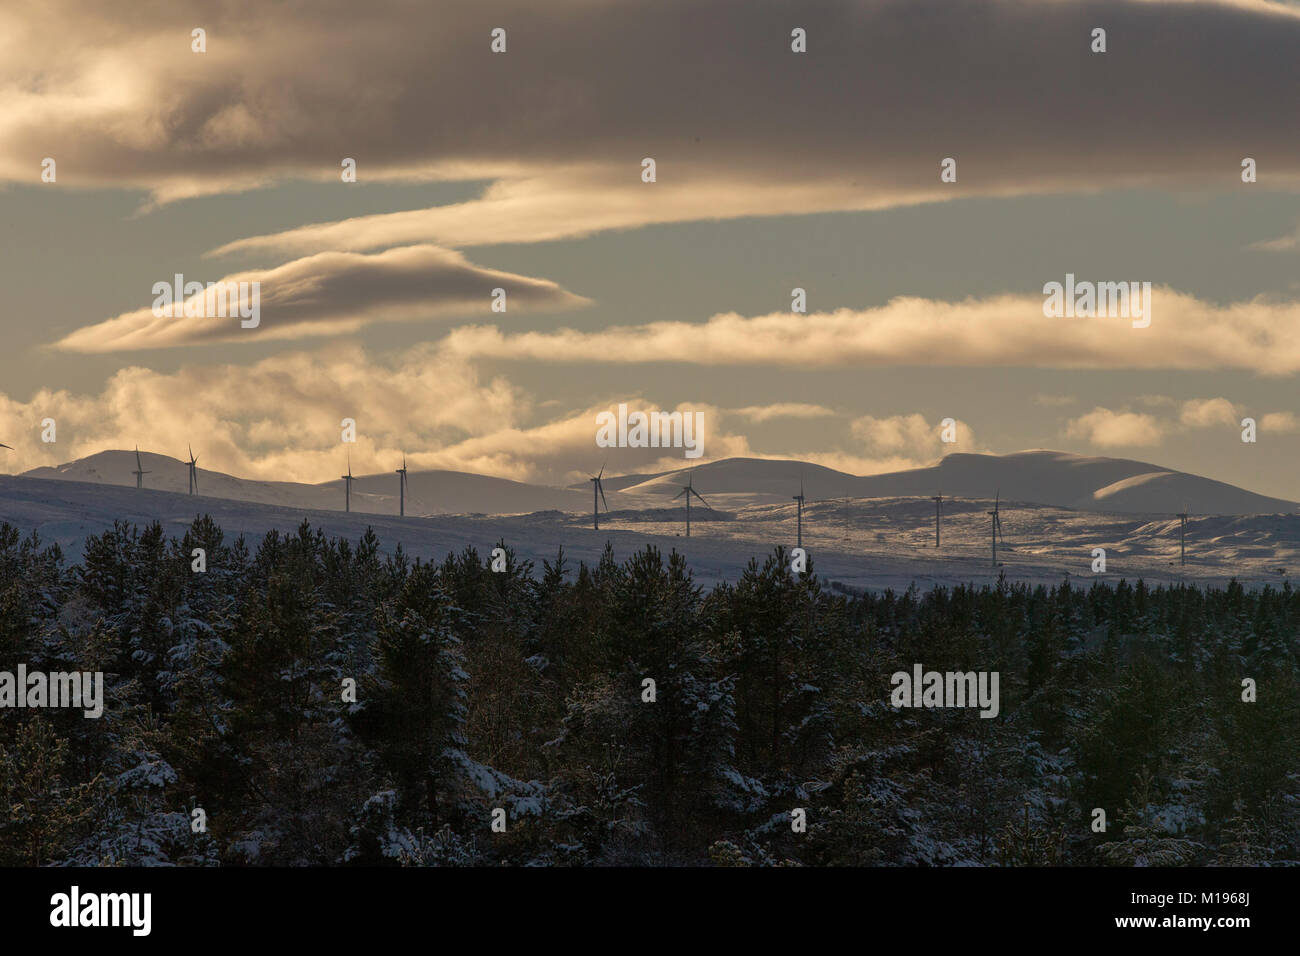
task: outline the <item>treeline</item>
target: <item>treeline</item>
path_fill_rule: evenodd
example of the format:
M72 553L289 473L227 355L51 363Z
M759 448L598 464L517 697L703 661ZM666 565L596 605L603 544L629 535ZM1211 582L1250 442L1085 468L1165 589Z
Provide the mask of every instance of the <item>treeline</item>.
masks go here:
M181 540L125 524L88 539L80 565L7 525L0 526L0 671L103 671L107 702L99 720L72 709L0 709L0 864L357 865L912 865L1279 864L1300 862L1300 595L1290 588L1147 588L1140 582L951 588L850 596L824 588L813 573L793 574L782 551L705 593L681 557L648 548L619 561L609 548L594 567L557 558L537 569L507 551L504 571L471 549L434 564L382 552L372 531L354 543L308 528L269 534L253 549L200 516ZM1000 672L1000 714L983 720L976 709L893 709L890 676L918 664L927 670ZM193 571L193 549L204 549L207 570ZM804 810L806 832L792 828L793 810ZM1243 680L1253 680L1257 700L1243 701Z

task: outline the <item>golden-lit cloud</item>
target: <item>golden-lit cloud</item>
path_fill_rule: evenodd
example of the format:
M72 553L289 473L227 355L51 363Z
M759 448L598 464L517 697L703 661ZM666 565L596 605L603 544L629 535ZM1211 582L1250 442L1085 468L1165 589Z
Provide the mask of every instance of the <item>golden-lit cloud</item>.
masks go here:
M803 314L780 312L751 317L725 312L698 323L677 320L585 331L566 329L509 334L493 326L460 327L449 333L447 348L466 357L556 362L675 362L704 365L824 367L1030 367L1086 369L1236 369L1274 376L1300 372L1300 302L1258 299L1218 306L1162 286L1153 289L1151 326L1135 329L1127 318L1046 318L1041 295L1002 295L954 302L911 297L897 298L879 308Z
M1180 402L1170 396L1144 395L1138 399L1146 407L1164 410L1158 414L1096 407L1090 412L1066 422L1064 433L1067 437L1082 440L1099 448L1146 447L1158 445L1171 436L1188 437L1190 433L1210 429L1221 429L1235 436L1248 413L1243 405L1223 397L1189 399ZM1287 433L1300 429L1300 419L1290 411L1268 412L1257 417L1260 433Z
M597 414L625 401L633 410L662 407L634 395L543 415L533 397L501 376L484 380L474 366L429 344L391 356L373 356L355 344L339 344L318 350L272 356L249 365L187 365L170 374L133 366L118 371L97 394L44 389L25 402L0 394L0 417L6 442L16 449L2 463L16 472L61 463L112 448L134 448L181 457L189 443L203 456L204 467L248 478L314 482L334 479L348 453L358 474L391 469L405 453L410 468L468 471L540 483L568 483L608 460L612 474L682 467L686 460L676 448L601 448L596 445ZM719 427L725 413L711 404L682 402L674 407L704 413L704 460L754 454L744 436ZM39 439L41 420L56 419L58 443L46 444ZM356 420L357 441L345 447L339 438L344 417Z
M474 265L457 252L430 246L414 246L387 250L378 254L322 253L265 270L250 271L224 276L211 282L241 290L219 304L214 287L188 297L177 310L170 309L174 294L158 309L158 302L78 330L55 343L58 349L82 352L105 352L226 342L246 343L347 333L374 322L423 320L479 312L491 315L494 289L503 289L506 312L563 309L587 304L587 300L563 290L553 282L516 275ZM256 292L260 304L256 314L249 308ZM164 276L158 282L171 288L173 276Z
M14 472L60 464L105 450L135 448L180 458L191 444L206 468L252 479L315 482L335 480L348 455L357 475L390 470L404 457L412 470L449 469L559 486L578 481L604 465L608 474L659 472L730 457L785 459L793 457L862 475L919 467L952 450L975 451L968 425L958 422L959 445L942 444L938 425L917 414L858 419L850 424L851 446L812 450L758 451L743 433L722 426L736 412L705 402L658 403L638 394L617 395L576 408L538 401L502 376L484 378L472 363L431 343L393 355L376 355L348 342L270 357L248 364L186 364L171 374L134 366L121 369L97 392L42 390L24 402L0 393L1 437L15 447L2 464ZM703 457L688 460L680 448L604 448L597 445L598 415L622 403L630 410L701 413ZM747 409L755 421L773 409L795 418L831 410L793 403ZM41 422L48 417L57 423L57 443L40 441ZM341 423L346 418L356 419L356 443L341 444Z
M943 442L942 436L945 429L943 421L930 421L920 414L881 416L863 416L854 420L850 425L851 434L871 451L879 454L892 455L904 454L909 460L930 460L951 452L973 452L977 450L973 430L964 422L954 419L951 426L954 442Z
M1259 418L1259 429L1266 434L1273 433L1293 433L1300 430L1300 417L1288 411L1266 413Z
M367 250L404 242L429 242L455 247L582 238L596 233L701 219L705 209L709 219L731 219L754 216L802 215L830 211L870 211L893 206L954 198L931 186L863 191L855 177L832 171L816 182L748 181L699 169L665 169L664 178L652 185L641 182L637 164L610 165L567 167L522 179L494 182L479 199L425 209L357 217L337 222L306 225L279 233L236 240L210 251L214 257L236 253L301 254L327 249Z
M730 414L745 418L756 423L761 423L781 419L807 419L832 417L836 414L834 410L820 404L787 402L736 408L725 410Z
M16 471L56 464L106 449L135 447L181 458L188 442L204 455L204 466L251 478L322 482L337 475L346 449L340 442L340 421L349 417L357 421L358 437L350 452L359 467L387 468L393 455L411 448L414 467L451 467L454 459L438 451L467 437L516 428L531 414L531 398L501 377L483 380L473 367L439 355L434 347L415 348L393 359L377 359L355 345L341 344L319 350L271 356L249 365L187 364L171 374L134 366L121 369L96 393L78 394L68 389L41 391L25 402L0 395L0 418L16 451L3 463ZM39 440L39 422L48 416L57 420L58 443L46 444Z
M1125 411L1118 412L1102 407L1098 407L1070 421L1066 428L1066 434L1072 438L1085 441L1100 448L1147 447L1160 444L1164 436L1160 421L1150 414Z
M1212 427L1218 425L1233 427L1240 421L1240 411L1234 403L1225 398L1220 397L1209 399L1194 399L1184 402L1180 411L1180 421L1185 425L1197 428Z

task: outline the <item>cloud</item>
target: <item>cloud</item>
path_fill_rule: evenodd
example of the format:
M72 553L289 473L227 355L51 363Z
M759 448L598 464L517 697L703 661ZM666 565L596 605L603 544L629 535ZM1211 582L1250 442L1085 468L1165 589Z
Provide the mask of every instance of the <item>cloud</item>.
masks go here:
M671 470L726 457L756 457L744 435L727 432L718 426L723 411L705 402L683 402L670 409L635 396L620 396L616 401L598 403L539 425L499 429L468 438L442 450L440 456L460 463L456 466L465 470L564 484L587 477L604 463L610 473L621 474ZM700 459L687 459L682 448L605 448L596 445L597 415L607 411L617 415L619 403L627 404L629 412L657 410L702 413L703 423Z
M1083 440L1102 448L1131 447L1142 447L1159 445L1163 437L1161 424L1154 416L1144 413L1118 412L1102 407L1096 407L1091 411L1067 423L1066 432L1068 437Z
M5 465L22 469L60 463L110 448L134 447L180 457L188 442L204 457L205 466L251 478L318 481L336 477L342 454L339 423L344 416L357 419L359 434L352 456L361 465L407 447L440 449L471 435L515 427L531 414L530 397L501 377L483 381L474 368L440 355L429 345L412 349L390 361L378 361L356 346L341 344L316 351L276 355L246 366L189 364L167 374L136 366L120 369L98 393L42 390L25 403L0 394L0 414L17 452ZM39 421L47 416L57 419L58 444L44 444L37 439ZM435 452L412 456L417 466L432 468Z
M626 402L629 409L703 413L702 462L730 457L785 459L795 457L855 474L872 474L918 467L955 448L939 441L939 428L919 414L858 418L849 429L865 450L757 451L743 434L722 427L733 411L704 402L657 403L638 394L618 395L577 408L539 401L501 376L484 378L473 364L431 342L391 355L375 355L351 342L337 342L315 350L273 355L251 364L186 364L170 374L134 366L121 369L98 391L42 390L24 402L0 393L0 437L15 448L2 462L16 472L60 464L108 449L134 448L181 458L191 443L207 468L252 479L315 482L335 480L345 459L339 431L344 417L357 421L357 443L348 447L356 475L389 471L405 457L411 470L448 468L558 486L582 479L604 463L609 475L676 470L689 463L681 448L603 448L596 446L597 415ZM58 443L46 444L39 439L41 421L48 416L57 420ZM811 414L820 407L793 404L755 407ZM960 450L972 450L970 429L959 421Z
M1264 375L1290 375L1300 371L1300 302L1258 299L1219 306L1164 287L1153 289L1151 327L1134 329L1125 318L1045 318L1042 296L1008 294L954 302L900 296L879 308L803 314L779 312L753 317L724 312L701 323L666 321L587 332L568 328L508 334L493 326L460 327L448 334L447 347L463 356L553 362L641 363L670 361L706 365L824 367L1026 367L1096 369L1245 369Z
M1196 429L1222 428L1235 430L1248 412L1243 404L1221 397L1179 401L1169 396L1145 395L1138 399L1148 407L1177 409L1177 418L1159 417L1145 413L1119 412L1100 407L1067 423L1066 436L1085 440L1100 447L1145 446L1159 444L1166 436L1177 433L1186 434ZM1300 418L1288 411L1266 413L1259 417L1260 432L1286 433L1300 430Z
M1290 433L1300 430L1300 418L1288 411L1268 413L1260 417L1259 424L1260 430L1266 433L1276 432L1281 433Z
M903 453L910 457L921 456L929 459L941 452L945 454L954 451L974 451L974 433L966 423L955 420L956 443L942 442L942 422L929 423L922 414L913 414L884 417L863 416L850 423L851 434L874 452L892 455Z
M1251 243L1248 248L1261 251L1278 252L1294 250L1300 243L1300 235L1292 234L1269 240L1262 240Z
M1205 428L1217 425L1236 426L1240 419L1240 412L1235 404L1225 398L1215 398L1211 399L1194 399L1183 402L1180 412L1180 420L1182 424L1196 428Z
M507 310L564 309L589 304L587 300L563 290L553 282L516 275L474 265L457 252L429 246L413 246L371 255L348 253L322 253L266 270L243 272L222 277L219 284L260 283L260 325L243 329L239 317L219 317L214 288L188 297L185 306L194 306L194 316L173 315L171 309L142 308L78 330L54 344L60 350L83 352L105 352L226 342L251 342L266 339L294 339L351 332L373 322L422 320L474 311L490 312L494 288L505 289ZM170 287L174 278L170 276L158 280ZM236 310L232 306L221 310L229 316ZM240 300L247 310L248 294Z
M349 447L356 474L393 469L405 453L410 468L470 471L527 481L564 485L607 460L613 473L680 468L687 461L679 449L603 449L596 446L596 414L626 401L632 409L659 407L632 394L578 409L557 409L543 415L530 395L500 376L485 380L472 365L428 343L389 357L375 357L352 343L338 343L314 351L275 355L249 365L186 365L169 374L138 367L121 368L98 393L43 390L24 403L0 393L1 438L16 449L2 463L17 471L62 463L110 448L134 448L180 457L191 443L206 467L254 479L315 482L336 479L344 456L339 425L345 416L357 420L357 443ZM681 403L676 408L704 412L704 459L754 455L744 436L721 429L722 411L708 403ZM57 420L58 442L49 445L39 441L39 423L47 416Z
M821 405L804 403L777 403L775 404L728 409L727 413L746 418L757 423L760 423L782 418L807 419L823 417L833 417L836 413L831 409Z
M1294 115L1300 94L1292 80L1300 25L1295 9L1268 3L1152 3L1135 0L1065 0L1044 5L1002 0L955 4L948 0L808 0L797 8L809 52L790 52L791 16L783 5L713 0L705 11L690 0L499 0L489 22L477 5L374 0L361 18L347 0L251 5L187 0L109 8L83 0L49 0L0 13L0 179L37 182L40 156L58 160L60 188L116 186L147 190L160 202L299 179L337 182L343 157L357 159L359 180L478 180L489 184L481 197L466 203L309 227L228 247L282 249L293 255L427 242L447 246L546 240L663 222L884 207L961 198L1154 186L1226 188L1237 179L1239 155L1267 156L1260 182L1286 190L1300 184L1300 131L1277 117ZM1109 52L1090 54L1090 30L1100 22L1109 30ZM191 53L190 30L200 22L208 32L208 53ZM508 53L490 53L488 29L507 27ZM939 163L946 156L958 159L958 182L939 183ZM640 182L640 162L649 155L659 163L656 184ZM1246 91L1223 110L1224 90Z

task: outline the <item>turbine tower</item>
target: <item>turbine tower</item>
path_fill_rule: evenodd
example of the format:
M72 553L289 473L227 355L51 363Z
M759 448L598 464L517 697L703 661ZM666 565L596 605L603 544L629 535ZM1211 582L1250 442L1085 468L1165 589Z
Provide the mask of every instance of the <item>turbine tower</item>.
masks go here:
M801 476L800 487L800 494L791 498L797 502L797 547L802 548L802 511L805 500L803 481Z
M399 516L404 516L404 506L405 492L407 484L407 469L404 454L402 468L395 470L395 473L399 475Z
M348 458L348 470L346 475L340 476L345 482L345 512L350 512L350 495L352 482L355 480L351 473L350 464L350 452Z
M143 489L143 475L152 472L143 470L139 450L137 445L135 450L135 454L137 461L137 468L133 473L136 477L136 485L137 489Z
M691 497L693 495L701 501L709 510L713 510L699 493L693 489L693 472L688 472L688 485L682 486L682 490L673 500L685 496L686 502L686 536L690 537L690 519Z
M941 520L943 496L940 492L937 496L932 496L932 500L935 502L936 508L935 549L939 549L941 538Z
M603 489L603 470L606 464L603 464L597 476L592 476L588 478L593 484L593 522L595 530L599 530L598 516L599 510L597 495L599 495L599 500L604 502L605 510L609 511L608 506Z
M192 447L187 445L189 452L188 470L189 472L189 494L194 495L197 493L197 471L196 466L197 460L192 451Z
M1000 489L995 495L995 508L991 511L987 512L991 517L992 562L992 567L996 568L998 566L997 557L997 547L998 541L1002 536L1002 528L1000 518Z
M1180 565L1185 565L1185 535L1189 514L1185 503L1183 512L1178 513L1177 516L1180 520Z

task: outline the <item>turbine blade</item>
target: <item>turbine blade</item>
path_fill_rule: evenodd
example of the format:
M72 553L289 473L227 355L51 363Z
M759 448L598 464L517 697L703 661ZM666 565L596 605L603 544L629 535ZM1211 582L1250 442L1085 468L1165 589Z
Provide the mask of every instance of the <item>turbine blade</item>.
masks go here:
M605 494L603 490L603 483L597 478L597 488L599 491L601 499L606 511L609 511L608 505Z
M703 497L700 493L696 491L692 487L691 491L703 504L711 510L713 510L706 500Z
M672 500L676 500L677 498L681 498L682 496L687 494L688 488L684 488L679 494L674 496Z

